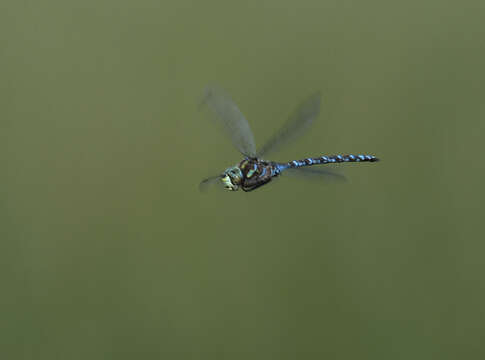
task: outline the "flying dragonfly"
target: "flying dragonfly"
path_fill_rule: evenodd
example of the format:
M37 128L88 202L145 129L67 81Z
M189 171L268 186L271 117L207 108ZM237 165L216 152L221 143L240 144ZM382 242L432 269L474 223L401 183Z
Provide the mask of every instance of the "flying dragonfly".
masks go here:
M234 145L244 157L239 163L226 169L223 173L205 179L199 184L202 191L209 185L217 182L222 183L225 189L233 191L240 189L246 192L254 190L268 183L274 178L280 176L283 172L295 170L299 172L314 173L329 176L342 177L330 171L321 169L309 169L308 167L315 165L331 164L349 162L376 162L380 160L373 155L364 154L326 155L279 163L262 159L264 156L297 137L309 127L319 113L321 96L319 92L315 93L297 107L280 130L276 133L257 151L253 134L246 119L230 96L220 86L207 86L205 90L202 105L206 105L212 112L216 120L222 127Z

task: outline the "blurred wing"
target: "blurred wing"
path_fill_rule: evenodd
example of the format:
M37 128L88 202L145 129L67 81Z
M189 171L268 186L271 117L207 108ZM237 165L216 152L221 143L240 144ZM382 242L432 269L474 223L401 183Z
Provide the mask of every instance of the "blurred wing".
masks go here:
M258 157L260 157L274 151L284 144L290 142L304 133L309 128L313 121L319 115L320 107L321 93L317 92L311 96L302 103L297 108L291 115L281 129L272 137L266 143L258 152Z
M318 168L308 167L304 167L300 168L293 169L289 168L283 171L283 176L288 175L294 177L302 177L308 179L317 181L330 182L346 182L347 178L343 175L335 171L331 170Z
M218 184L220 179L221 179L221 175L217 175L205 179L200 182L199 187L199 191L203 192L207 192L211 187L216 185Z
M256 148L253 134L247 121L237 106L227 93L221 88L217 86L207 86L205 89L202 104L206 104L214 114L216 119L222 126L227 135L231 138L233 145L244 155L250 157L255 157L256 153Z

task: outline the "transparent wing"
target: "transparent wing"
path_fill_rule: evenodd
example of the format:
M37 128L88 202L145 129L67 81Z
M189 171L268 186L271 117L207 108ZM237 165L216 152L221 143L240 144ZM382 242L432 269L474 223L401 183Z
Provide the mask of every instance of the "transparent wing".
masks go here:
M323 169L319 168L307 167L300 168L292 169L290 168L283 171L283 176L288 175L294 177L301 177L312 180L316 181L331 182L346 182L347 178L343 175L334 170Z
M319 115L320 107L321 93L317 92L311 96L298 106L288 119L281 129L272 136L261 148L258 152L258 157L260 157L276 150L283 144L290 142L304 133L309 128L313 121Z
M207 192L211 187L216 186L220 184L221 175L215 175L217 176L212 176L205 179L200 182L199 187L199 191L203 192Z
M211 85L205 88L203 101L201 105L206 104L214 114L216 119L222 126L227 135L231 138L233 145L244 155L250 157L255 157L256 153L256 148L253 134L247 121L237 106L228 94L219 86Z

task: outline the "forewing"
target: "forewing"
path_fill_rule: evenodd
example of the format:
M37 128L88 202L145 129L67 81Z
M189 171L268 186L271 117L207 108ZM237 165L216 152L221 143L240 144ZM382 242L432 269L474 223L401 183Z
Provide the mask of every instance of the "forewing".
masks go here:
M274 134L261 148L258 152L258 157L261 157L280 148L283 145L287 144L303 134L307 130L318 115L320 110L321 93L317 92L308 98L296 108L294 112L290 116L281 129Z
M199 191L204 192L206 192L211 188L220 184L221 175L217 175L215 176L209 177L201 181L199 185Z
M244 155L250 157L255 157L256 153L256 149L254 137L249 125L246 119L230 96L220 87L215 85L210 85L205 88L202 104L207 105L213 113L215 118L230 138L235 147Z

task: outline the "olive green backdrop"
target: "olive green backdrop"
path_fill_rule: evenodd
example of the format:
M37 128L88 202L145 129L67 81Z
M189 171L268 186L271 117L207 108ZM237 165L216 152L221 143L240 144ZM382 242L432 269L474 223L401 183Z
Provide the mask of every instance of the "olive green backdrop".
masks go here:
M483 218L484 214L485 5L483 1L412 0L408 1L162 1L62 1L3 1L0 7L0 265L1 291L0 354L5 359L484 359L485 283ZM245 113L260 145L274 132L299 102L316 90L323 91L322 112L309 135L276 155L274 160L290 160L311 155L367 152L382 158L380 163L341 166L350 181L342 185L283 178L251 193L217 191L201 194L196 187L201 179L239 161L240 155L197 106L205 84L216 82L226 88Z

